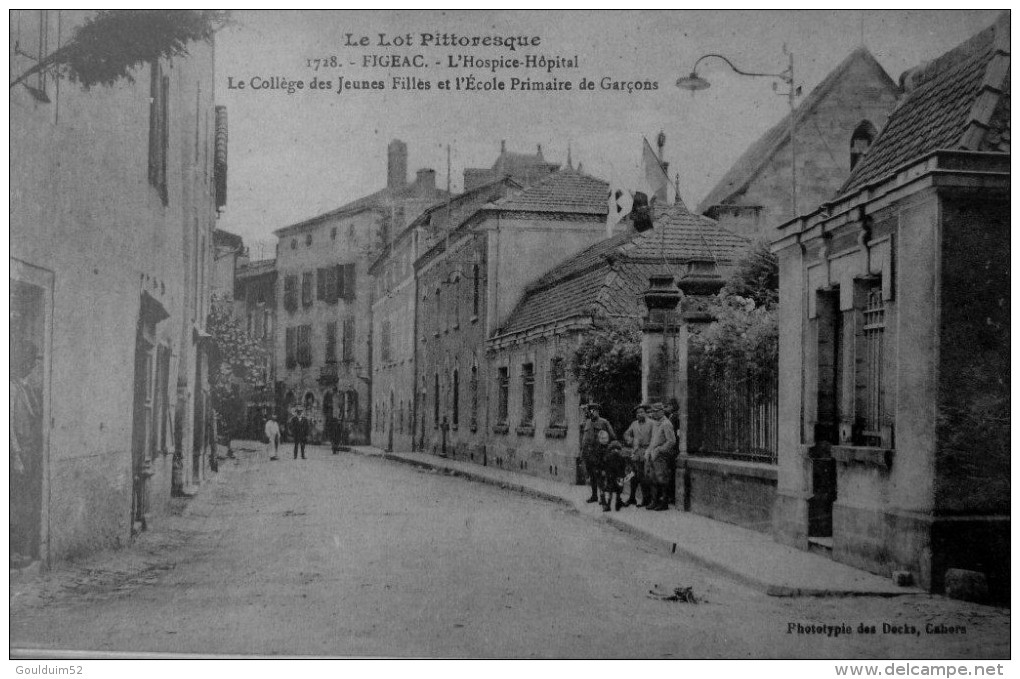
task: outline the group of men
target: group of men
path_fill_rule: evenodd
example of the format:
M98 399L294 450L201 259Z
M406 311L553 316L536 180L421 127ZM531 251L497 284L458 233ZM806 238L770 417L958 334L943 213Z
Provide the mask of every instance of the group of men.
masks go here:
M635 418L624 434L622 442L617 437L610 423L600 415L600 405L592 403L587 405L587 417L581 428L581 454L591 489L588 503L600 502L603 511L610 511L615 503L615 510L634 505L654 511L667 510L672 491L673 468L677 448L676 425L667 415L666 408L662 403L650 403L634 407ZM629 479L629 497L625 502L621 496ZM636 497L639 487L641 491L641 502Z

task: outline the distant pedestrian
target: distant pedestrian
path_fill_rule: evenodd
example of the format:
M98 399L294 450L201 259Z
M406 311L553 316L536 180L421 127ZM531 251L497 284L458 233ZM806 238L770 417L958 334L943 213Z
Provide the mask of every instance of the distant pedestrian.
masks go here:
M305 449L309 433L310 423L308 419L301 408L298 408L295 415L291 419L290 425L294 441L294 459L297 459L299 451L302 459L306 459L305 454Z
M671 422L665 417L664 408L661 403L656 403L651 406L651 418L653 422L653 430L648 452L649 464L646 468L646 474L650 475L653 488L653 502L645 509L660 511L668 509L668 484L671 477L671 469L676 438Z
M270 455L269 460L277 460L278 458L280 439L281 434L279 426L274 417L270 414L264 426L264 432L267 443L267 451Z
M628 447L628 466L630 474L630 489L627 505L635 505L642 507L652 504L651 490L648 478L645 473L645 468L648 461L646 457L651 438L653 427L653 422L647 418L648 406L643 404L634 408L635 419L624 434L624 441ZM639 505L636 499L636 490L640 486L642 499Z
M341 424L339 419L335 417L329 416L326 422L326 432L330 440L332 453L335 455L339 452L341 444Z
M599 487L601 472L601 461L607 451L609 443L616 439L616 435L608 421L600 416L600 408L598 404L590 403L587 407L587 419L582 423L580 440L582 461L585 467L591 489L591 495L586 502L590 503L599 502Z
M624 505L621 498L623 487L623 478L626 473L627 465L627 460L624 455L622 446L619 441L613 441L608 445L608 449L602 461L601 468L602 477L601 504L603 511L611 511L615 495L615 510L619 511Z

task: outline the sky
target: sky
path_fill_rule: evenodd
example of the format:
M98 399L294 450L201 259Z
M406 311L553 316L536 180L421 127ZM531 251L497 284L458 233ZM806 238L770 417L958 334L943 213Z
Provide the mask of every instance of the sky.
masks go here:
M510 151L533 153L539 143L547 160L564 163L568 152L584 172L640 189L642 136L653 142L660 129L667 136L663 156L679 179L681 197L693 208L745 149L789 111L787 99L772 90L772 79L737 76L719 60L707 59L697 71L713 83L709 89L693 93L674 86L702 54L718 52L746 71L782 72L789 63L785 50L794 54L795 79L805 96L855 48L865 45L895 81L904 70L938 56L994 22L998 11L586 11L386 11L370 12L326 11L234 11L231 24L216 36L216 101L227 106L230 126L228 203L218 227L242 235L257 257L272 256L273 230L338 207L386 185L386 147L396 137L407 143L409 180L420 167L435 168L439 187L447 186L447 146L449 150L451 188L460 191L464 167L491 167L504 139ZM578 67L549 73L540 69L451 69L445 65L449 55L491 59L529 55L577 59ZM519 79L573 81L573 91L439 91L438 82L469 74L483 81ZM539 38L541 44L511 51L501 47L421 47L422 33ZM422 55L425 68L364 67L365 57ZM270 80L303 80L306 88L288 95L283 89L251 89L252 79ZM383 80L388 89L335 91L340 76L352 80ZM429 91L400 91L388 87L396 75L430 81ZM620 82L657 82L657 90L602 90L603 78ZM333 83L330 92L307 89L315 76ZM341 67L310 68L308 59L331 60L334 55ZM347 34L370 39L367 47L345 45ZM593 92L577 89L582 77L596 83ZM410 46L398 47L396 41L410 33ZM378 45L382 33L390 46Z

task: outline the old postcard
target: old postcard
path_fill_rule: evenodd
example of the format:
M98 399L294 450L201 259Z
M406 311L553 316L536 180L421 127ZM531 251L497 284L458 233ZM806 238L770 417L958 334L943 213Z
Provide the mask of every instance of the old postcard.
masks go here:
M10 13L10 652L21 673L82 673L75 657L827 659L838 673L925 674L1000 673L1010 654L1010 11L379 11L17 10Z

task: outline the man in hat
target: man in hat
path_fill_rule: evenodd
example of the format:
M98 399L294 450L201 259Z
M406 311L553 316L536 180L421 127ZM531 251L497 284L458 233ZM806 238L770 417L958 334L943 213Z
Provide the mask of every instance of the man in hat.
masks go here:
M668 509L668 487L673 450L676 443L676 437L671 423L665 416L663 403L656 402L651 407L651 418L653 422L653 429L649 445L647 456L650 463L646 468L646 473L650 474L653 488L653 502L645 509L660 511Z
M291 420L291 429L294 441L294 459L297 459L299 451L302 459L306 459L305 454L305 449L310 428L310 423L308 419L305 415L303 409L299 407Z
M653 425L647 416L648 407L646 403L634 407L635 418L624 435L624 441L629 448L628 463L628 469L631 476L629 497L625 505L647 506L651 503L651 491L645 474L646 454L650 443ZM639 485L642 493L642 502L638 504L635 495Z
M601 472L601 461L611 441L616 439L615 433L609 422L600 416L600 406L595 403L589 403L586 407L587 417L581 426L581 434L580 438L581 454L591 489L591 495L586 502L594 503L599 501L599 487Z

